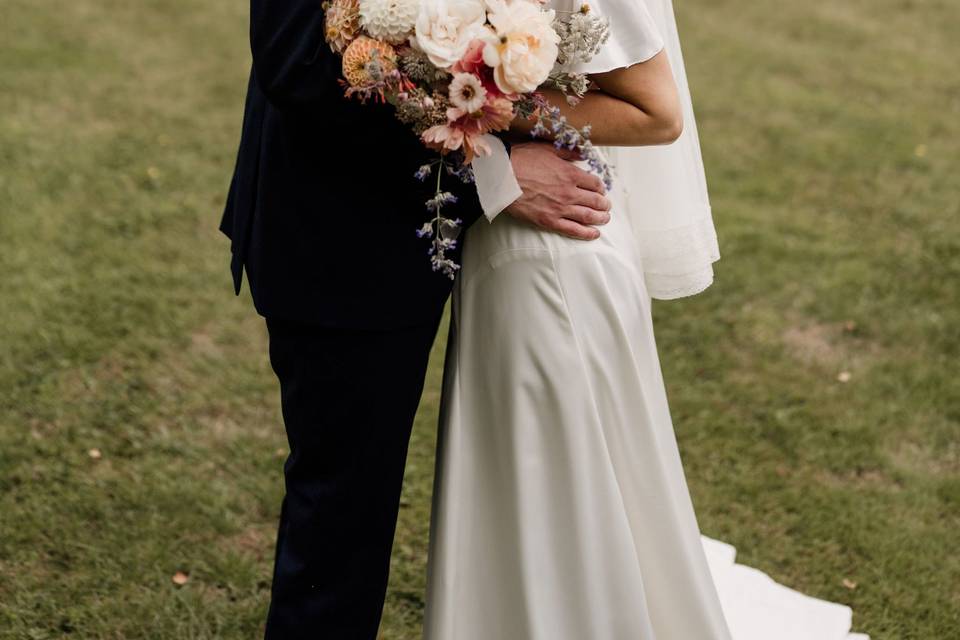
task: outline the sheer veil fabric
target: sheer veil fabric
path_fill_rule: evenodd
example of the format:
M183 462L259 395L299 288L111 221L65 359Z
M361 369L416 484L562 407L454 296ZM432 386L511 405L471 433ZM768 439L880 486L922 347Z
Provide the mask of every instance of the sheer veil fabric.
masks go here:
M605 147L603 151L615 168L614 209L628 216L640 247L647 290L654 299L672 299L693 295L706 289L713 281L712 265L720 256L709 200L695 117L671 0L588 0L592 9L609 18L611 25L611 39L590 63L574 68L578 72L599 73L647 61L662 50L666 52L674 75L683 110L684 129L679 139L669 145L641 147ZM574 0L568 10L575 10L580 4Z

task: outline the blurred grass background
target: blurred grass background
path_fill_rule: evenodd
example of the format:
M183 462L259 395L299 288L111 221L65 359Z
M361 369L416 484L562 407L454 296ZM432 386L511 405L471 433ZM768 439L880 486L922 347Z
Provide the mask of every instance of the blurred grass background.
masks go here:
M236 148L248 62L245 2L176 0L5 0L0 33L0 532L0 639L254 638L259 635L266 608L285 447L263 326L246 299L230 294L227 242L215 231ZM701 297L656 306L659 343L687 472L704 533L736 544L742 560L807 593L854 606L856 627L879 640L960 638L960 379L956 362L960 351L960 190L956 181L960 148L960 11L953 0L846 0L773 5L745 0L676 0L723 251L716 285ZM389 640L419 638L442 344L438 347L413 442L383 634Z

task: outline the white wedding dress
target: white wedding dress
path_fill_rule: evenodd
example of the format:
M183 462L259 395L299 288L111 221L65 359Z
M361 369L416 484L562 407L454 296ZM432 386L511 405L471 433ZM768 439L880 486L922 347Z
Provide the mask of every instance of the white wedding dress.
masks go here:
M665 229L663 234L645 233L643 217L628 213L669 200L653 186L637 191L638 176L626 176L619 171L611 220L597 241L583 242L540 231L501 214L491 225L481 221L467 231L462 270L455 287L438 448L424 633L425 640L844 640L850 638L850 609L806 597L778 585L759 572L734 564L732 547L701 538L678 453L653 334L650 296L675 297L697 292L710 284L717 249L704 192L689 223ZM646 59L664 47L656 24L675 29L671 19L647 13L641 0L608 0L599 8L614 23L609 52L597 65L613 68ZM698 154L691 112L679 153ZM670 57L675 73L683 68L678 53Z
M673 432L651 324L650 305L628 220L615 214L599 240L585 243L534 230L507 217L471 228L454 301L454 327L449 341L434 499L424 637L435 640L850 640L851 610L790 591L756 570L735 564L733 547L700 537Z

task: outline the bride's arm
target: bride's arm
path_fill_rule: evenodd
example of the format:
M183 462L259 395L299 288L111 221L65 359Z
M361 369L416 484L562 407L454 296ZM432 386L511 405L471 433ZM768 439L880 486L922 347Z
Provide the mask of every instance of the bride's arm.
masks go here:
M682 110L674 79L666 53L662 51L646 61L632 66L589 76L600 90L592 90L574 107L569 106L561 93L555 90L544 90L544 95L550 103L559 107L570 123L578 128L591 124L591 140L594 144L608 146L638 146L668 144L679 138L683 125ZM511 127L511 132L528 134L533 126L532 122L518 118Z

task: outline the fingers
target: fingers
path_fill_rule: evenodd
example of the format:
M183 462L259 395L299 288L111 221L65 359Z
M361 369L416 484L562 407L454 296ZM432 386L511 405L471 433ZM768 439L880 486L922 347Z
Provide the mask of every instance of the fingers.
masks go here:
M563 212L563 218L570 220L582 225L606 225L610 220L610 214L606 211L599 211L588 207L578 206L572 206Z
M569 164L556 168L560 178L582 189L602 194L606 194L606 188L602 179L594 174L572 164L577 161L582 160L582 155L579 151L562 148L558 149L550 144L540 142L524 143L522 146L540 153L549 153Z
M572 191L568 199L569 204L575 206L591 209L597 212L605 213L610 211L612 207L611 201L607 197L596 192L577 188Z
M602 194L606 193L605 184L601 178L594 174L583 170L577 167L573 167L574 184L582 189Z
M593 227L584 225L569 219L562 218L558 218L550 221L545 228L550 231L578 240L594 240L599 238L600 234L599 230Z

